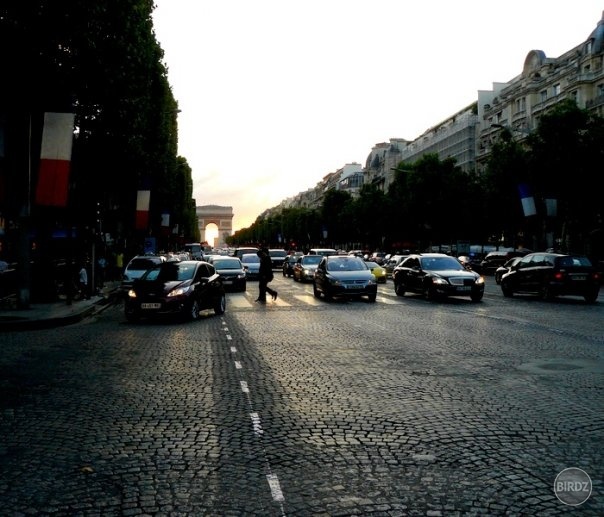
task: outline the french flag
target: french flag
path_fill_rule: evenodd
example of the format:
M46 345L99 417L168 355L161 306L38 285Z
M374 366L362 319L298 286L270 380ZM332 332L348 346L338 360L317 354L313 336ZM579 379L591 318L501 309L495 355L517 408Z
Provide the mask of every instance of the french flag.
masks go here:
M150 194L150 190L138 190L137 192L136 213L135 228L139 230L147 230L149 223L149 214Z
M519 184L518 188L520 195L523 211L526 217L537 215L534 198L532 194L529 186L525 184Z
M35 198L35 202L40 205L63 207L67 206L70 167L73 139L74 121L75 115L71 113L61 113L45 112L44 117L44 122L41 148L39 172Z

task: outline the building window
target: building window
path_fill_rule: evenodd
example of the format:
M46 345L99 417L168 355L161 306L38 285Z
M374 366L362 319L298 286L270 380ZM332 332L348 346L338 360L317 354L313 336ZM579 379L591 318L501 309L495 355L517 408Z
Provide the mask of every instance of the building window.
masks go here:
M540 98L541 102L545 102L546 101L548 97L547 92L547 90L542 90L540 93Z
M597 96L599 97L604 96L604 83L599 83L601 84L598 84L596 88L597 88Z
M570 97L577 105L579 101L579 94L578 90L574 90L570 92Z
M560 95L561 90L560 85L560 83L558 83L553 85L553 96L557 96Z

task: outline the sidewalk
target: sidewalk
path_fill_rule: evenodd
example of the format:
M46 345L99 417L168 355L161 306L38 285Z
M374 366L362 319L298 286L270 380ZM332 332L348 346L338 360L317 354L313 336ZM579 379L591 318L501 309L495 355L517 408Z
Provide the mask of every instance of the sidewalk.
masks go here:
M119 290L120 282L107 282L99 294L92 296L88 299L74 301L69 306L64 298L55 302L47 303L30 304L29 309L0 308L0 333L4 331L24 330L43 329L72 324L101 311L119 299Z

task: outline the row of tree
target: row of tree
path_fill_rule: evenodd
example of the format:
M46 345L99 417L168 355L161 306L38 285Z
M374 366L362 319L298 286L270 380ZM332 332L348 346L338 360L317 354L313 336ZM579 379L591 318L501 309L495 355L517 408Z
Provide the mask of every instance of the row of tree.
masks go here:
M394 250L410 248L422 250L431 245L454 244L459 241L485 244L542 249L550 247L587 253L602 260L604 256L602 245L604 205L602 191L604 168L604 118L578 108L573 101L563 101L551 112L541 118L538 128L529 136L517 135L504 127L493 147L483 175L463 173L452 159L439 160L437 156L429 154L414 163L400 162L393 182L386 193L372 185L364 185L356 198L345 191L332 189L324 194L320 209L288 208L259 217L250 227L240 230L230 238L231 245L264 241L270 245L304 249L321 243L332 247ZM527 185L532 191L536 209L536 215L524 215L518 185ZM554 200L555 212L546 210L546 200Z
M155 37L151 17L154 6L152 0L126 0L118 2L107 0L66 0L59 2L40 0L23 0L18 2L4 2L0 8L0 46L2 54L3 79L0 83L0 121L3 148L0 154L0 214L11 223L6 226L15 233L22 233L27 223L41 241L62 226L79 236L103 232L110 234L118 243L140 242L150 234L163 237L166 243L177 237L187 240L199 240L191 171L186 159L177 155L177 104L168 81L162 51ZM32 191L35 187L44 112L69 112L75 114L75 128L67 207L45 207L32 204ZM141 230L135 227L137 190L150 189L149 226ZM4 248L11 246L10 231ZM169 212L168 227L162 216ZM23 214L32 217L26 222Z

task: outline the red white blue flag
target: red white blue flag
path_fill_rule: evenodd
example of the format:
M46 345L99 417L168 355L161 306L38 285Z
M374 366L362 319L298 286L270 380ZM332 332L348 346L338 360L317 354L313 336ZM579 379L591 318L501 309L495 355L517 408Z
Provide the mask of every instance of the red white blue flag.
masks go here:
M35 198L35 202L40 205L63 207L67 205L69 182L69 175L73 141L74 113L58 113L46 112L44 116L44 125L43 129L39 172Z

